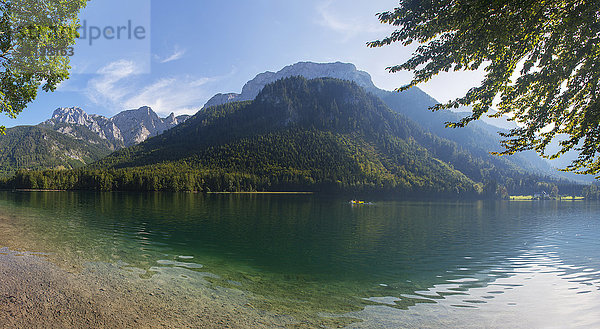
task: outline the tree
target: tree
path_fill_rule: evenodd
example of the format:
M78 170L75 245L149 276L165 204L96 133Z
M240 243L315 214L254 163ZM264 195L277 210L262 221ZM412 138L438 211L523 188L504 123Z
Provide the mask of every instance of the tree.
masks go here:
M554 185L553 185L551 190L551 194L550 192L551 197L555 198L559 198L560 194L559 196L559 190L558 186Z
M440 72L484 69L486 73L481 85L470 89L463 97L435 106L431 110L472 106L473 115L447 125L451 127L462 127L494 109L493 117L505 115L516 122L518 127L505 134L502 143L505 149L500 155L533 149L545 158L556 158L570 150L578 151L579 156L566 170L587 174L600 174L600 2L595 0L402 0L394 10L378 14L379 21L399 27L386 38L368 43L369 47L380 47L396 42L406 45L416 42L420 44L411 57L404 63L386 68L392 73L402 70L413 71L414 75L409 84L397 89L401 91L427 81ZM559 142L560 150L553 153L548 147L553 140Z
M40 85L44 91L54 91L59 83L69 77L69 56L73 54L73 49L68 48L74 44L77 35L78 21L77 14L86 4L88 0L0 0L0 110L14 119L36 96ZM0 133L4 134L5 127L0 127Z

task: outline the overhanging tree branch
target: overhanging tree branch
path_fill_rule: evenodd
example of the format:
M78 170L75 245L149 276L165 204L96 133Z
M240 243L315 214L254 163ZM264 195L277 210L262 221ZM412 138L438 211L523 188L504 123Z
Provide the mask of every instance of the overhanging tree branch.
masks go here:
M485 78L480 85L471 89L463 96L443 104L434 105L433 110L463 106L472 106L473 114L458 122L448 123L449 127L462 127L488 113L494 106L497 112L494 116L506 115L520 126L503 135L504 155L531 149L548 158L555 158L571 150L579 151L579 156L566 170L588 174L600 174L600 111L598 97L598 82L600 75L600 2L593 0L429 0L401 0L398 7L391 11L378 14L381 23L395 25L398 29L385 38L368 43L368 47L381 47L396 42L406 45L416 42L420 44L414 54L404 63L386 68L392 73L402 70L412 71L414 75L408 85L397 89L401 91L429 80L440 72L481 69L485 65ZM548 146L554 141L559 141L560 151L548 155Z

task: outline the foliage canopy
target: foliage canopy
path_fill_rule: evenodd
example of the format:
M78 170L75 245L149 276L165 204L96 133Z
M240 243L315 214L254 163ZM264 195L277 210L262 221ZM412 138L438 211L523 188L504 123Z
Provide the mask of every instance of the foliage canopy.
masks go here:
M455 123L447 123L452 127L462 127L494 109L498 112L489 116L505 115L517 123L518 127L502 135L505 151L499 154L512 154L519 151L534 150L546 158L555 158L571 150L578 151L579 157L565 170L589 174L600 174L600 1L591 0L401 0L397 8L377 15L380 21L398 27L390 36L367 44L371 47L379 47L398 42L407 45L416 42L420 44L411 57L404 63L387 68L391 73L403 70L414 71L412 82L397 90L404 90L430 79L440 72L484 69L486 73L481 85L470 89L464 96L444 104L435 105L432 110L472 105L473 114ZM554 153L549 146L554 139L561 147Z
M73 44L77 35L78 21L77 14L86 4L88 0L0 0L0 110L14 119L37 95L38 88L42 85L42 91L54 91L58 84L69 77L69 58L66 48ZM0 127L0 133L4 133L4 127Z

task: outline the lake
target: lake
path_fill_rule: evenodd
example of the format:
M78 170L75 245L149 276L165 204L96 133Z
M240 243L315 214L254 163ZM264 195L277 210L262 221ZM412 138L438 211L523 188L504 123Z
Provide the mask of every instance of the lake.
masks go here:
M16 313L23 304L43 315L50 314L55 325L66 321L56 310L68 308L73 322L88 310L64 305L88 304L97 314L89 318L97 325L166 326L301 327L393 328L406 327L557 327L600 327L600 203L580 201L457 201L433 202L372 200L374 204L354 206L343 199L313 195L235 194L44 192L0 192L0 264L8 269L1 278L10 283L23 271L35 277L13 285L16 292L0 291L0 304L13 305ZM23 321L47 321L22 312ZM20 324L8 316L0 317L0 324ZM29 290L43 302L21 296ZM41 290L30 283L37 280L48 287Z

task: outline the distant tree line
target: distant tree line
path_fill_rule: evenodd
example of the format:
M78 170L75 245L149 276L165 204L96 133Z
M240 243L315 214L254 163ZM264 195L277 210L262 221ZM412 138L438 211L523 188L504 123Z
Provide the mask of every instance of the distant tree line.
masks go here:
M376 179L372 181L358 182L349 182L345 180L325 180L317 181L309 173L291 170L283 170L266 175L260 175L235 172L231 173L220 170L173 170L173 165L159 167L115 169L102 170L98 169L54 170L37 171L19 170L11 178L4 178L0 180L0 188L5 189L79 190L114 191L175 191L212 192L288 191L335 192L392 193L429 195L455 194L455 190L449 191L430 189L411 188L403 185L399 185L392 179L385 180Z
M539 182L531 192L522 190L510 191L504 186L493 181L477 184L469 191L461 191L455 188L443 190L438 188L411 187L397 184L393 179L357 182L325 180L318 181L305 172L285 170L267 175L260 175L236 172L231 173L220 170L175 170L174 166L100 170L102 169L54 170L39 171L19 170L13 177L0 179L0 189L82 190L109 191L123 191L220 192L287 191L300 191L328 193L355 193L404 196L409 197L454 197L470 199L496 199L507 198L511 194L532 194L549 188L549 193L561 191L562 195L582 195L589 199L599 200L600 190L595 186L583 186L569 183L560 185Z
M593 200L600 200L600 188L598 185L592 184L593 185L586 186L583 188L582 197L583 195L586 199Z

